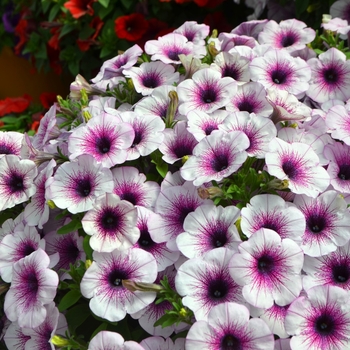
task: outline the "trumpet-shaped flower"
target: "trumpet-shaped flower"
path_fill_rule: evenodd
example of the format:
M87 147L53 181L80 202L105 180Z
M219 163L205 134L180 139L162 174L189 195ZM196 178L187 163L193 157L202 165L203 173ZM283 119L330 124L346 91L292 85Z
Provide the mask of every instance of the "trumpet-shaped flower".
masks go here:
M299 195L295 197L294 204L301 210L305 217L306 223L306 229L302 237L302 241L301 246L305 254L312 256L321 256L336 250L338 246L342 246L348 242L350 238L350 214L347 209L347 203L339 193L333 190L329 190L321 194L316 198L311 198L305 195Z
M249 310L243 305L232 302L226 302L215 306L209 311L208 320L199 320L192 325L186 338L185 349L190 350L234 349L265 350L274 350L274 340L273 335L264 321L256 318L250 319Z
M153 283L157 276L157 271L156 262L153 256L149 253L137 248L133 248L122 251L115 250L110 253L105 253L93 252L93 263L85 273L80 285L82 295L90 300L90 309L96 315L112 322L117 322L123 319L127 313L135 313L152 303L156 296L156 292L150 292L130 291L123 286L122 280L131 280L135 282L149 283Z
M350 313L349 292L334 286L318 286L308 290L306 295L301 296L294 301L288 308L285 321L285 327L288 334L292 336L290 346L292 350L348 349L350 345Z
M179 267L175 280L176 290L183 298L183 304L193 311L197 321L202 320L206 321L208 318L208 314L213 307L220 304L228 302L237 302L241 304L245 302L242 296L242 289L234 280L229 270L229 262L232 256L232 250L225 248L218 248L204 254L203 256L188 260Z
M112 350L144 350L144 348L135 341L124 341L124 338L118 333L113 332L109 331L100 331L90 340L89 345L89 350L107 350L105 349Z
M47 180L46 187L46 191L47 199L54 201L55 205L62 209L66 208L72 213L84 212L91 209L96 198L101 195L106 193L111 193L113 189L113 183L112 174L109 169L104 167L96 161L94 157L88 154L84 154L77 157L75 161L71 162L65 162L59 167L54 176Z
M222 78L221 73L211 68L204 68L194 73L191 79L187 79L180 83L177 88L179 99L179 112L184 115L187 115L189 111L194 110L210 113L225 106L234 95L237 90L237 82L230 77L226 77Z
M280 306L288 305L298 297L302 289L301 276L301 271L303 264L303 252L299 246L292 240L287 238L282 240L280 236L274 231L267 229L261 229L256 232L246 241L240 244L238 248L239 252L233 255L230 261L229 266L230 273L235 282L243 287L242 292L244 299L255 307L266 308L270 308L275 303Z
M20 327L24 327L33 328L37 327L45 321L47 313L46 305L52 302L56 294L59 279L57 273L48 268L50 261L49 257L41 248L20 260L13 265L13 273L11 286L5 297L4 308L5 313L8 319L13 322L17 321Z
M11 154L19 156L21 155L22 142L24 137L23 133L11 131L5 132L1 131L0 134L0 156L8 154Z
M297 142L290 144L278 138L276 138L270 142L270 151L265 156L266 165L269 173L281 180L288 180L290 190L297 194L306 194L306 195L314 198L320 193L327 189L330 183L330 179L327 172L320 164L318 156L313 150L311 146L303 143Z
M241 241L235 223L238 219L240 212L235 206L228 206L224 208L220 206L208 205L202 205L193 212L188 214L184 221L184 232L179 235L176 240L177 245L182 254L191 259L192 258L199 257L207 252L217 248L224 247L236 252L238 245Z
M82 225L85 232L89 235L91 235L90 241L90 245L95 251L102 252L111 252L116 249L123 250L130 248L136 243L140 235L140 230L136 227L137 213L137 209L129 202L125 200L121 200L119 196L109 193L107 193L97 198L94 204L94 207L85 214L82 220Z
M18 204L27 201L36 191L36 186L34 183L34 179L37 174L37 167L33 161L25 159L20 159L20 157L15 155L5 155L0 158L0 193L1 197L0 208L1 211L13 207Z
M210 182L211 180L220 181L224 178L227 177L240 168L247 158L247 153L246 151L249 146L249 140L245 133L241 131L233 131L226 133L219 130L214 130L211 134L200 141L193 150L193 154L180 169L181 175L185 180L192 181L195 186L199 186L206 182Z

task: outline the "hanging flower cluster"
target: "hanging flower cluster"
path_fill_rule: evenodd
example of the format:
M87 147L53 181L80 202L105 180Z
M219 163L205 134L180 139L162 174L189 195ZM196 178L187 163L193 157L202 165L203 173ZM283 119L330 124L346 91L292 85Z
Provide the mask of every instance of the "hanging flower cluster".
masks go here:
M1 197L0 268L4 328L3 339L8 349L108 349L207 349L292 350L347 349L350 345L350 154L349 126L350 122L350 62L341 50L333 46L318 55L308 47L317 34L299 20L291 19L278 24L273 21L252 21L243 23L230 32L210 33L207 25L188 21L172 32L145 43L144 50L138 44L106 62L90 83L79 74L72 84L69 99L59 98L42 119L36 135L2 132L0 140L0 193Z

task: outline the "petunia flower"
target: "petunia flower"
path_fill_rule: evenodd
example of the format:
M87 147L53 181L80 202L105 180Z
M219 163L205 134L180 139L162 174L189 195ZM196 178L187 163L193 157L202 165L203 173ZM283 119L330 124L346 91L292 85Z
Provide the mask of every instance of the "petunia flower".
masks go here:
M109 253L93 252L93 263L85 273L82 279L80 286L81 292L84 297L91 299L89 304L92 312L96 315L112 322L117 322L123 319L127 313L135 313L152 303L156 296L156 292L143 292L137 291L133 292L125 288L122 282L124 280L131 280L136 282L153 283L157 275L156 263L154 257L149 253L137 248L133 248L122 251L115 250Z
M313 257L305 255L303 271L307 274L303 276L303 288L306 290L319 285L333 285L349 291L350 289L350 243L348 242L344 245L339 247L334 251L326 255L318 257Z
M115 28L114 28L116 36L121 39L125 39L129 41L134 42L142 38L147 31L148 27L148 22L142 13L132 13L128 15L121 16L115 19Z
M251 80L261 83L267 89L273 88L279 90L284 90L301 98L309 88L309 82L311 75L311 70L309 66L305 61L298 57L294 58L284 50L268 50L263 57L254 58L250 65Z
M86 213L81 221L84 231L91 236L89 243L92 248L93 249L98 252L111 252L116 249L123 250L130 248L136 243L140 235L140 230L136 227L137 213L137 209L129 201L121 200L119 196L111 193L106 193L96 199L92 209L86 212Z
M350 145L350 139L349 135L350 125L350 104L346 103L344 106L339 104L331 107L327 112L325 116L326 125L330 128L332 138L337 139L344 142L346 145Z
M350 17L349 13L350 9L350 5L348 0L336 0L330 7L330 12L329 12L332 17L338 17L347 20L348 22L350 21Z
M25 348L25 343L32 338L28 335L24 334L24 329L19 326L17 322L13 322L11 323L10 323L4 334L4 335L3 339L8 349L24 350Z
M0 207L1 211L27 201L30 197L34 195L36 191L36 186L34 183L34 179L37 174L37 168L34 162L26 159L22 159L18 156L14 155L5 155L0 158L0 198L1 196Z
M237 90L237 83L230 77L226 77L222 78L220 72L210 68L204 68L194 73L192 79L188 79L180 83L177 88L179 99L179 112L184 115L187 115L189 111L194 110L210 113L225 106L226 104L234 95Z
M346 60L345 54L333 47L319 55L318 58L312 58L307 61L307 63L311 68L312 70L309 89L306 91L306 95L315 101L321 103L333 99L340 99L344 101L350 98L350 79L349 75L350 71L350 62Z
M66 208L72 213L84 212L92 208L94 202L97 197L103 194L112 192L113 188L113 181L111 171L95 161L94 157L88 154L82 154L76 158L74 162L66 162L62 164L51 178L47 180L46 189L46 193L47 199L52 200L56 206L62 209Z
M273 230L279 234L282 239L289 238L296 242L301 242L301 237L305 230L306 223L303 213L295 206L286 203L284 199L277 195L269 194L261 194L252 197L249 203L241 211L241 220L240 225L243 232L247 237L251 237L255 232L262 228Z
M314 39L316 35L315 31L311 28L308 28L306 24L298 20L294 19L282 20L279 24L276 21L272 20L265 24L262 31L258 36L258 40L260 44L268 44L277 49L284 49L291 53L291 52L305 48L307 44L311 43Z
M336 250L338 246L343 246L350 240L350 214L347 209L347 204L343 197L337 192L333 190L327 190L319 195L317 198L311 198L305 195L297 195L294 199L294 204L301 210L305 217L306 223L306 228L302 238L301 247L305 254L316 257L324 255Z
M288 334L292 336L290 346L292 350L308 350L331 349L345 349L349 347L350 343L350 314L349 293L341 288L333 286L318 286L308 290L306 295L301 296L294 301L288 308L285 321L285 327Z
M190 259L192 258L199 257L209 251L217 248L224 247L236 252L238 245L241 241L235 223L238 219L240 212L236 207L232 206L225 207L210 205L202 205L193 212L188 214L185 219L183 226L185 232L181 233L176 239L176 243L181 253Z
M134 128L128 123L120 122L118 117L102 113L91 118L86 125L82 125L73 130L68 140L68 149L70 153L70 160L74 159L82 154L89 154L95 158L97 162L101 163L105 167L109 168L117 164L121 164L126 160L127 154L127 149L131 146L135 136Z
M181 54L187 55L192 54L196 57L201 58L206 54L206 50L204 46L202 47L194 46L194 44L190 41L183 35L176 33L170 33L165 35L158 38L158 40L151 40L147 41L144 48L146 53L151 56L151 60L154 61L159 60L164 63L169 64L180 64L181 62L179 56Z
M242 288L236 283L229 270L229 261L233 255L232 250L222 247L207 252L202 256L185 261L179 268L175 280L176 291L183 297L182 301L184 305L193 311L197 321L201 320L208 321L208 315L210 311L214 306L228 302L237 302L241 304L245 302L242 295Z
M21 97L17 97L13 98L8 97L2 100L0 100L0 117L2 117L8 114L15 113L20 113L26 110L29 106L31 102L31 98L29 95L25 94Z
M211 180L220 181L224 178L227 177L240 168L247 158L247 153L246 151L249 146L249 140L245 133L241 131L233 131L226 133L220 130L214 130L211 134L200 141L193 150L193 154L180 169L181 175L185 180L192 181L195 186L199 186L206 182L210 182Z
M205 40L204 40L209 34L210 28L208 25L204 24L199 24L195 21L186 21L179 27L172 32L180 34L184 36L188 39L188 41L192 42L196 45L200 46L204 46L205 44Z
M41 248L20 260L13 265L13 275L10 288L5 296L4 309L7 318L13 322L17 321L20 327L24 327L33 328L37 327L45 321L47 313L46 305L52 302L56 294L59 279L57 273L48 268L50 261L49 257Z
M93 9L92 4L95 0L70 0L64 3L64 7L69 10L69 11L73 17L73 18L77 19L87 14L91 16L95 13Z
M142 340L139 345L142 345L145 350L181 350L185 349L185 339L183 338L178 338L174 341L169 337L165 339L162 337L158 336L154 336Z
M208 320L199 320L192 325L186 337L186 350L200 350L225 349L272 350L274 349L274 340L273 335L264 321L256 318L250 319L249 310L243 305L233 302L226 302L215 306L209 311Z
M293 300L298 297L302 289L301 276L301 271L303 263L303 252L296 242L288 238L283 239L273 230L262 228L256 232L246 241L240 244L238 248L239 252L233 255L229 263L229 267L230 273L235 282L243 286L242 293L246 301L256 307L264 308L268 308L272 307L274 303L281 306L289 305Z
M127 77L132 79L134 86L136 91L144 96L151 94L154 88L164 85L172 85L179 82L179 73L175 72L175 68L171 65L160 62L144 62L138 67L133 67L123 70L123 74Z
M24 136L23 133L12 131L8 131L6 132L0 131L0 158L2 155L11 154L21 156L21 152L22 144Z
M135 341L124 341L124 338L118 333L110 331L99 331L90 341L89 344L89 350L107 350L105 349L112 350L144 350L144 348Z
M265 156L266 165L269 173L281 180L288 180L290 190L297 194L306 194L306 195L314 198L320 193L324 191L329 186L330 182L329 176L327 172L319 163L319 159L315 152L313 151L311 146L303 143L297 142L290 144L277 137L270 142L270 151Z

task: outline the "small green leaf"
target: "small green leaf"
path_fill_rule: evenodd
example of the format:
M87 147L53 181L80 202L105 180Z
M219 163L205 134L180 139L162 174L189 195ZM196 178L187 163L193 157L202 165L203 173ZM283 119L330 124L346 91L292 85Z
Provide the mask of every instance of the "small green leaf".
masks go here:
M72 24L65 24L62 28L62 29L60 33L59 38L61 38L65 35L71 32L75 29L75 26Z
M76 231L81 228L82 228L82 225L81 220L73 220L67 224L63 226L59 229L57 231L58 234L66 234L71 232Z
M98 1L103 7L107 8L109 4L110 0L98 0Z
M67 312L65 316L71 333L74 333L75 329L81 325L91 314L91 312L88 304L81 304L75 306L69 310Z
M55 4L51 9L49 15L48 21L51 22L52 22L60 11L61 6L59 4Z
M60 302L59 301L58 310L61 312L65 310L66 310L77 302L81 297L82 296L79 290L72 290L70 291L64 295Z
M90 245L89 242L91 236L87 235L84 237L83 244L84 252L85 252L87 259L88 259L92 260L92 256L93 250Z

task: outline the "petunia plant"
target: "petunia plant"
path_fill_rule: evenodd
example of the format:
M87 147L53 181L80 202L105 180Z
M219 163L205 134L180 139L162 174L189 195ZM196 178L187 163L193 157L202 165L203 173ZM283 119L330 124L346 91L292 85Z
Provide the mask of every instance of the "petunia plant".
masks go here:
M272 20L246 21L228 32L211 31L207 24L188 21L172 32L147 41L143 48L137 44L103 63L94 77L88 80L80 73L70 85L70 94L66 99L59 96L42 118L36 134L1 131L0 136L0 279L2 330L2 346L8 349L173 349L180 350L247 349L254 350L347 349L350 345L350 191L349 88L346 40L342 45L312 49L318 42L317 32L296 18L279 22Z

